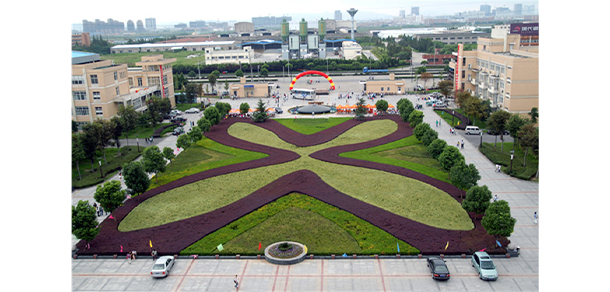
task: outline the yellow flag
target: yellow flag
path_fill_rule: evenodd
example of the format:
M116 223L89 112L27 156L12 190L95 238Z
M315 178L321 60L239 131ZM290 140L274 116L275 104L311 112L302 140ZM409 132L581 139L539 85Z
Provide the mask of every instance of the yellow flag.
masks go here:
M149 244L152 249L153 246L151 240L149 240Z
M447 242L447 244L445 248L445 252L447 248L448 248L449 242Z

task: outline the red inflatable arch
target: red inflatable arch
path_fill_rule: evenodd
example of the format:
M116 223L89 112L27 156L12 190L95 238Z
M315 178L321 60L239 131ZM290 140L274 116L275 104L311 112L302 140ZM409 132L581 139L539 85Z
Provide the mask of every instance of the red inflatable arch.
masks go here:
M325 77L329 82L331 86L331 90L335 90L335 86L333 81L332 80L328 75L324 73L319 71L312 70L310 71L306 71L299 74L292 80L289 90L292 90L295 83L300 77L311 74L318 75Z

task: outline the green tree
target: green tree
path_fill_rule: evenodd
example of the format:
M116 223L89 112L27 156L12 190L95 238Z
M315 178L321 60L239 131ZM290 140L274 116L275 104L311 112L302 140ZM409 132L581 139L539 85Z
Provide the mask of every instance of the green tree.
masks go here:
M227 92L229 88L229 84L228 80L225 80L224 88Z
M489 235L493 235L497 238L500 236L509 237L513 233L515 224L516 224L516 219L511 217L510 208L507 201L501 200L491 203L485 212L485 216L483 217L481 222L483 226L486 230Z
M218 77L216 75L212 74L211 73L208 77L208 80L212 88L212 92L213 91L216 84L217 80Z
M189 83L185 86L185 90L184 92L186 99L189 103L194 103L197 97L201 95L201 86L198 84L193 83Z
M115 116L110 119L110 129L111 133L110 134L115 143L117 150L120 148L120 138L124 130L123 124L121 119L117 116ZM117 153L120 154L120 151Z
M219 70L215 70L211 72L211 75L217 76L215 77L218 78L220 77L220 72Z
M72 133L74 133L78 132L79 128L78 122L77 122L73 120L71 121L72 123Z
M192 143L196 143L198 141L202 139L203 135L202 136L202 131L198 126L194 126L188 133L187 136L188 136Z
M356 104L355 115L355 119L360 120L364 120L364 117L366 113L365 103L366 103L365 99L361 97Z
M267 77L269 73L268 69L264 68L263 67L260 71L260 76L265 77Z
M99 232L97 218L95 212L95 208L90 205L88 201L79 200L76 206L72 206L72 234L78 239L85 240L86 243L92 240L97 236Z
M96 127L91 123L87 123L82 126L82 133L80 137L80 143L86 159L90 161L91 165L91 169L92 173L95 170L94 165L95 159L97 155L96 151L98 147L98 136L96 132Z
M463 162L452 165L449 174L451 183L455 186L463 190L468 190L472 187L477 185L477 181L481 179L479 172L474 164L467 165ZM462 192L460 192L460 198L462 198Z
M518 113L511 115L508 121L507 128L508 132L509 130L510 136L514 138L515 143L513 143L513 151L514 149L516 144L518 144L518 133L527 122L526 120L521 117Z
M120 206L125 199L125 191L121 189L121 183L116 180L112 180L102 185L98 185L94 195L94 199L99 202L103 209L109 213L112 213L116 208Z
M205 109L203 115L204 113L204 118L208 120L212 126L217 125L219 124L221 119L220 114L217 108L213 106L212 106Z
M531 119L532 124L536 124L539 116L538 109L537 107L533 107L530 112L531 113L528 113Z
M85 158L85 155L81 141L82 134L74 133L72 135L72 163L76 165L77 170L79 178L80 181L82 178L79 166L80 161Z
M402 119L404 122L408 122L409 117L412 112L414 109L414 107L411 101L405 98L401 99L397 102L397 109L398 109Z
M248 112L250 108L249 104L244 102L245 103L241 103L239 109L240 109L240 113L243 114L249 113Z
M439 156L438 158L440 166L445 170L448 171L456 164L460 163L464 163L464 158L457 147L453 146L447 146Z
M151 124L154 129L158 123L162 121L164 115L168 114L171 109L171 101L167 98L162 98L157 96L153 96L146 101L147 108L146 115L148 116L148 120Z
M197 127L204 133L209 132L211 128L211 126L210 122L206 119L202 117L197 122Z
M427 152L429 153L432 158L437 159L438 159L439 156L447 146L447 142L441 139L437 139L433 141L426 147Z
M133 106L129 105L126 107L119 103L118 114L122 123L123 127L123 131L127 139L127 146L129 146L129 132L136 129L137 122L139 115L135 110Z
M422 111L414 110L413 110L409 116L408 122L409 120L410 127L414 128L414 127L423 122L423 119L424 115Z
M267 120L268 119L268 115L266 110L265 105L261 99L260 98L257 104L257 110L253 113L252 118L253 121L256 122L263 122Z
M508 121L510 117L510 113L507 112L502 110L501 110L494 112L489 118L488 123L494 131L499 132L499 133L501 141L501 150L503 150L503 136L504 132L507 128ZM495 145L494 143L494 147L495 149Z
M179 135L177 139L176 147L178 148L185 149L189 147L190 147L191 143L190 138L187 136L189 135Z
M438 139L438 133L434 130L430 129L430 130L425 132L425 133L422 137L421 141L424 146L429 146L433 141Z
M126 163L122 166L122 172L125 184L130 190L131 194L140 194L145 192L149 188L150 184L150 179L144 168L143 164L139 161L134 161Z
M446 97L450 96L452 94L453 90L453 82L449 80L445 80L438 82L438 84L437 84L440 90L441 94L442 94Z
M164 147L162 152L165 159L166 159L172 163L172 161L175 157L174 150L170 147ZM193 131L193 130L194 129L190 130Z
M218 110L221 117L222 118L224 118L228 113L231 109L231 105L229 103L221 102L217 102L216 101L215 106Z
M164 172L166 167L166 163L165 159L158 146L149 146L144 150L143 155L142 161L144 168L146 172L155 174L155 181L157 182L158 178L157 177L158 172ZM180 136L186 136L185 134Z
M387 101L382 99L379 99L376 103L376 109L380 112L386 112L388 108L389 105Z
M239 69L236 71L235 72L236 77L243 77L244 75L243 71L240 69Z
M428 88L426 86L427 81L433 78L433 75L430 73L425 72L420 74L420 79L424 81L424 88ZM426 61L421 61L424 62Z
M463 91L457 93L457 97L455 101L458 106L458 107L462 108L463 107L466 100L472 97L469 92Z
M414 127L413 133L417 139L421 141L425 133L432 130L429 124L425 123L421 123Z
M476 214L484 214L490 204L490 200L492 199L492 193L487 186L476 186L476 185L469 188L466 194L466 196L462 203L463 209L468 212L475 212L475 220L476 218Z
M528 153L528 149L531 148L535 149L538 148L539 140L539 136L538 131L533 124L525 124L522 128L518 133L519 140L519 145L525 150L523 163L523 167L527 166L526 165L526 158Z

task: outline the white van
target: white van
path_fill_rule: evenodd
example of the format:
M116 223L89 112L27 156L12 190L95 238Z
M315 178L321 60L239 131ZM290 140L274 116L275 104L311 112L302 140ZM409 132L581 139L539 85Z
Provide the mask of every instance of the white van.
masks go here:
M476 126L467 126L465 130L465 134L470 135L479 135L481 134L481 130Z

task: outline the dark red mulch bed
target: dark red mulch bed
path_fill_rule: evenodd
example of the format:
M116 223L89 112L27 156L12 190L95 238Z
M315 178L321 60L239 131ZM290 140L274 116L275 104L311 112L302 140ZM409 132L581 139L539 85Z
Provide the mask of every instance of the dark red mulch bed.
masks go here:
M113 213L114 219L106 219L100 226L100 233L90 244L90 249L86 249L83 240L77 244L78 254L86 255L97 254L118 254L122 245L125 251L134 250L145 252L150 250L149 239L160 254L176 254L198 240L249 213L289 193L296 192L305 194L347 211L369 222L419 249L424 254L452 254L471 253L484 247L488 253L504 253L503 249L495 247L495 237L486 234L479 220L474 220L475 228L470 231L457 231L434 228L397 215L353 198L342 193L329 186L311 171L303 170L286 175L240 200L217 210L191 218L155 227L129 232L118 232L118 225L123 218L141 202L165 191L204 179L237 171L286 162L299 158L298 154L288 151L251 143L228 135L227 128L236 122L252 123L248 120L235 118L224 120L205 136L225 145L268 154L266 158L227 166L191 175L151 190L128 201ZM338 153L362 149L384 144L412 135L412 130L397 116L384 116L366 119L393 119L399 126L397 131L385 137L372 141L351 145L340 146L319 151L309 156L325 161L381 170L420 180L446 192L459 201L459 190L453 186L410 170L394 166L336 156ZM329 141L361 122L354 120L347 121L330 129L311 135L304 135L288 129L274 120L257 125L274 132L282 139L290 143L301 146L315 145ZM505 237L500 240L504 247L509 242ZM446 252L443 251L448 241L449 246Z

